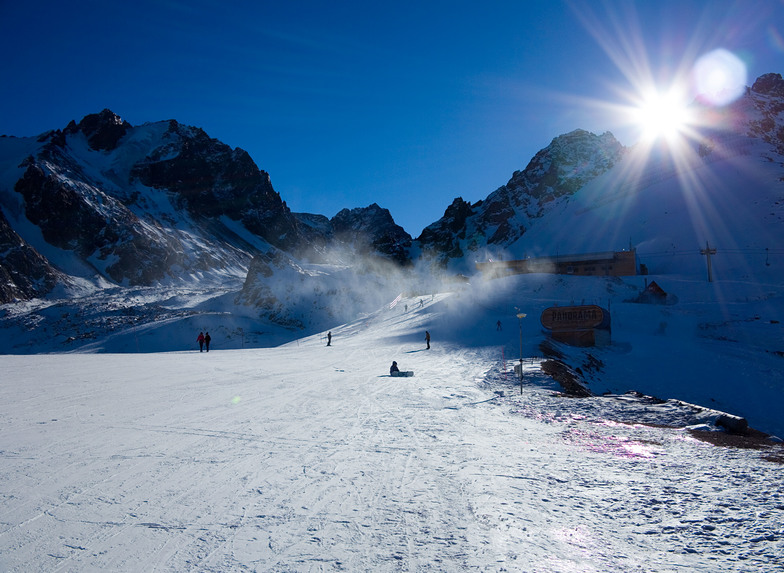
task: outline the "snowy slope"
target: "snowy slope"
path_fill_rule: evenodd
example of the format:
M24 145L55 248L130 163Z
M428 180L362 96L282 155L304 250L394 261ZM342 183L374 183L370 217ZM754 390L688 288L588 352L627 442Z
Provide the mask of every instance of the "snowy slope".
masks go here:
M656 403L629 396L574 399L561 397L555 384L540 372L537 360L527 360L523 389L503 367L501 348L517 344L516 324L505 322L503 332L484 322L485 314L464 312L480 303L498 307L512 302L517 283L508 285L510 296L472 299L466 294L403 299L356 322L333 328L333 346L327 348L319 335L270 349L150 354L64 354L44 356L0 356L0 415L0 569L7 572L70 571L414 571L774 571L784 567L783 497L780 486L781 445L760 450L721 448L696 439L685 427L697 423L709 429L712 414L676 402ZM386 373L393 358L414 378L392 378ZM424 351L423 329L433 333L433 350Z

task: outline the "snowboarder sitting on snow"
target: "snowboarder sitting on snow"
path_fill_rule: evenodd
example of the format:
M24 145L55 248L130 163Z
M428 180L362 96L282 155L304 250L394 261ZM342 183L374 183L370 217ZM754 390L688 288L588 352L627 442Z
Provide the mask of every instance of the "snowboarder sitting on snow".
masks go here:
M390 375L393 377L395 372L399 372L399 369L396 361L393 361L393 362L390 368Z
M197 342L199 343L200 351L201 352L203 352L203 347L205 339L203 332L200 332L200 333L197 338Z
M206 348L206 352L209 352L209 350L211 338L209 334L209 332L208 331L204 337L204 340Z

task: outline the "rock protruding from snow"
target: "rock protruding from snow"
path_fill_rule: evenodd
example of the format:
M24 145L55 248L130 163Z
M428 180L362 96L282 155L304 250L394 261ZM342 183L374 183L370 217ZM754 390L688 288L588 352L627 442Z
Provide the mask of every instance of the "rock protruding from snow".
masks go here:
M732 115L741 128L745 125L747 135L758 138L772 145L778 153L784 155L784 80L780 74L770 73L759 77L754 83L749 93L731 107Z
M2 211L0 209L0 304L21 300L26 300L43 296L50 292L59 282L65 280L64 275L51 266L47 260L28 244L12 229Z

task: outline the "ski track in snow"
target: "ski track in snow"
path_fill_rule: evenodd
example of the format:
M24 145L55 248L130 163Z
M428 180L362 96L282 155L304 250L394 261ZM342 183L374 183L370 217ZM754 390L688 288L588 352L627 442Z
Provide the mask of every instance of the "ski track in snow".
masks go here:
M433 350L424 350L422 315L397 309L333 330L333 347L326 348L317 335L273 349L114 355L0 356L3 373L0 395L0 569L4 571L458 571L772 571L784 567L784 498L780 485L781 466L762 459L759 451L719 448L696 440L683 430L616 422L610 400L560 398L535 363L528 364L522 392L513 377L500 371L497 348L468 349L441 343L434 332ZM414 378L390 378L387 373L393 358Z

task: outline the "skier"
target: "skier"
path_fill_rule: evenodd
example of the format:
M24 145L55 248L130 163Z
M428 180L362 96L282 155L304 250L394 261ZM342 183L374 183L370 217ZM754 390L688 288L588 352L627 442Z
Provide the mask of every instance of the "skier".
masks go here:
M396 361L393 361L393 362L390 368L390 375L393 377L395 372L399 372L399 369Z
M425 336L425 340L427 345L427 349L430 349L430 335L429 331L426 331Z
M502 329L502 325L500 320L498 320L497 325L497 331L501 331Z
M209 334L209 332L207 332L204 337L204 341L206 348L206 352L209 352L209 350L211 338Z
M199 342L200 352L203 352L203 347L205 340L205 338L203 332L200 332L200 333L197 338L197 339L198 344Z
M331 343L332 335L330 330L327 335L327 346L331 346Z

